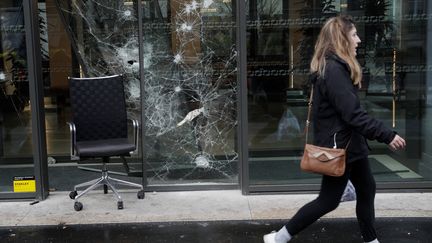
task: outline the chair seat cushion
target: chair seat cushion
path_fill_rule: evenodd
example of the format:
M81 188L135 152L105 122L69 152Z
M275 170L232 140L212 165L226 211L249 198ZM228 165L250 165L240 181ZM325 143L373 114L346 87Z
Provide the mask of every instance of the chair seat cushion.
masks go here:
M119 138L117 139L108 139L100 140L86 141L76 142L76 148L77 152L80 157L96 157L115 156L119 156L127 154L132 151L136 149L134 144L129 142L127 138Z

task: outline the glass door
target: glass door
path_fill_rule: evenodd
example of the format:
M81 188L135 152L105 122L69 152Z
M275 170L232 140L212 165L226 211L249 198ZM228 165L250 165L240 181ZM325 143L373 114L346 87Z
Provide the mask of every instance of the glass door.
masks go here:
M427 1L385 1L381 2L367 1L362 5L347 5L347 12L357 13L357 24L363 38L362 52L358 59L364 67L364 75L362 92L363 98L363 105L370 114L382 121L406 139L408 145L404 151L393 152L388 149L386 145L370 141L371 153L369 157L377 181L410 183L414 186L421 186L425 182L431 180L431 157L430 140L428 135L431 131L430 122L430 103L430 74L429 63L431 56L430 31L426 31L430 25L430 19L418 17L430 14Z
M28 69L26 47L26 36L24 24L24 14L22 1L11 1L8 0L0 2L0 198L5 197L22 197L23 193L32 193L36 192L34 165L32 146L31 108L30 103Z

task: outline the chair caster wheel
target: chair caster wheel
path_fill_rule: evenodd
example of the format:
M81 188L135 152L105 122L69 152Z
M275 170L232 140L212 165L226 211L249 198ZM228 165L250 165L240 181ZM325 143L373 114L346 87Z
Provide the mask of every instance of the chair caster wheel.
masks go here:
M74 198L78 195L77 191L72 191L69 193L69 197L72 199L76 199Z
M108 192L108 187L105 183L103 186L104 194L107 194Z
M79 202L75 202L74 205L75 212L76 211L81 211L83 207L83 204Z
M138 190L137 197L139 199L144 199L145 198L145 194L144 190L140 190L139 192Z
M117 204L118 209L123 209L123 201L118 201Z

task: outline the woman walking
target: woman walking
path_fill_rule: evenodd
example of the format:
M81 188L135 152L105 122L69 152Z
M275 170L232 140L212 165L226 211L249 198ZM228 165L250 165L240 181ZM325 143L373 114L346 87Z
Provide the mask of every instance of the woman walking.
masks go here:
M311 64L312 82L314 90L313 97L313 105L314 145L332 148L335 140L338 148L344 148L348 143L347 152L347 164L345 172L341 177L323 176L319 196L314 200L303 206L292 218L289 222L278 231L273 232L264 236L264 243L286 243L294 236L321 217L337 208L346 185L350 178L356 190L357 201L356 208L356 214L364 242L378 243L374 224L375 220L375 213L374 204L376 185L369 165L368 156L369 149L366 139L373 140L388 144L392 150L403 149L406 145L404 139L388 128L380 121L370 117L361 106L357 93L361 85L362 74L360 66L356 58L356 49L360 42L355 25L350 16L339 16L328 19L322 28L317 40Z

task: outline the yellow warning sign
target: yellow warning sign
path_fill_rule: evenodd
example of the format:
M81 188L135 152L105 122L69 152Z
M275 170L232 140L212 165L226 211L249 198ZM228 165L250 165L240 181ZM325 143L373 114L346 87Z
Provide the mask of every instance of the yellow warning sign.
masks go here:
M36 188L35 177L33 176L18 176L13 178L13 188L14 192L36 192Z

